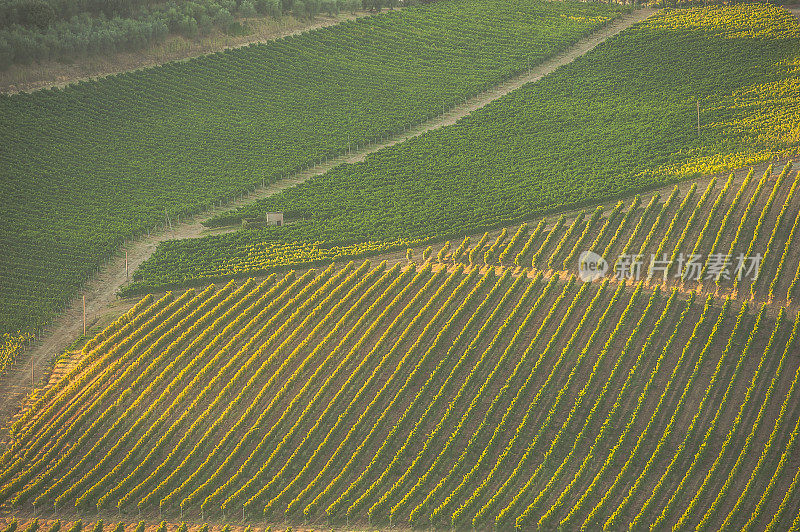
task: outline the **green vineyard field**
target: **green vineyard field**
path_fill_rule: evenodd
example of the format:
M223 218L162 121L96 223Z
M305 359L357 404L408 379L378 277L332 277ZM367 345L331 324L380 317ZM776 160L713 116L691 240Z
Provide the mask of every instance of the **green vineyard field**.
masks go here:
M137 273L131 292L179 286L186 282L257 273L304 264L309 265L454 238L531 219L545 213L597 203L679 181L797 154L800 131L800 98L797 91L800 25L792 14L780 7L752 4L662 11L625 31L538 82L525 85L456 123L382 150L362 163L343 165L284 192L210 220L212 226L263 216L263 212L280 211L296 222L283 227L242 231L195 240L165 242ZM697 103L701 128L697 130Z
M438 0L353 20L280 39L50 90L0 97L0 363L0 532L308 532L313 530L682 531L800 532L800 10L761 3L638 9L605 3L528 0ZM64 309L82 286L83 308ZM280 226L270 226L267 212L286 216Z
M514 229L514 238L504 239L501 231L496 240L502 251L488 260L482 251L490 247L489 232L484 242L466 243L463 254L444 253L433 261L450 267L455 264L516 269L523 267L538 271L555 271L568 275L581 273L581 252L591 251L606 259L607 265L605 276L660 283L684 292L693 291L775 304L794 305L800 302L800 253L796 245L800 220L800 171L793 170L791 161L778 171L771 167L756 176L755 170L733 174L729 177L672 189L670 193L652 194L645 205L640 196L572 215L547 224L544 218L533 231L526 223Z
M0 96L0 187L4 207L0 211L0 334L41 326L60 313L78 289L124 241L203 210L330 157L405 130L542 61L589 34L629 8L582 3L556 3L531 0L454 0L377 15L269 42L49 90Z
M156 511L171 519L243 518L245 522L300 521L322 526L344 522L383 525L616 530L627 526L719 530L746 522L757 529L785 530L796 518L800 464L795 446L800 423L797 380L800 375L799 317L764 305L681 293L678 289L610 282L580 283L574 276L481 272L475 268L362 264L329 268L146 297L83 347L80 364L46 391L13 423L10 443L0 459L0 501L17 510L135 513Z

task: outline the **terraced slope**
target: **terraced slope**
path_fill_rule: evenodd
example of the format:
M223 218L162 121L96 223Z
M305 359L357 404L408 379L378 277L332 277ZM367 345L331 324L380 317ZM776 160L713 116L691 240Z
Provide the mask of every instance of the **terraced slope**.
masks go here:
M581 284L572 277L481 273L476 269L401 268L363 264L255 280L145 298L84 348L83 362L14 422L12 443L0 459L0 498L7 507L50 513L69 508L92 514L117 508L124 513L160 509L165 518L235 516L252 523L267 520L490 527L620 529L625 525L717 529L748 522L755 528L786 529L795 518L800 470L795 447L800 419L797 383L800 367L797 316L746 303L693 296L686 300L679 291L603 282Z

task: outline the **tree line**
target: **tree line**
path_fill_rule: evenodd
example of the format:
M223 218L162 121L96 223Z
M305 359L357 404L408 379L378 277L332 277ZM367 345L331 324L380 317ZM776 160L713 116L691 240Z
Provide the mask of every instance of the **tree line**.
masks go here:
M238 19L259 16L280 17L286 15L309 19L322 14L333 16L341 12L363 9L373 11L415 3L420 0L174 0L163 3L150 0L0 0L0 70L15 64L29 64L36 61L55 60L64 61L77 57L139 50L172 34L193 38L208 34L216 28L226 33L240 33L247 30Z

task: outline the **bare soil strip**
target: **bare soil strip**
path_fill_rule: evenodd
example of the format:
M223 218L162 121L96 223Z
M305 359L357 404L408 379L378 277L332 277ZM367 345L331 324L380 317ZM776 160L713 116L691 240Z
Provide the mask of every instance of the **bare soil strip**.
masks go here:
M98 275L89 281L70 307L45 332L29 350L30 356L0 379L0 418L8 422L20 409L32 388L47 381L53 356L64 351L70 343L83 333L83 297L86 302L87 330L105 324L132 306L135 301L120 301L116 293L128 280L128 275L150 257L159 243L168 240L200 237L232 230L208 230L201 223L214 215L274 194L319 175L342 163L354 163L364 160L367 155L435 129L452 124L476 110L526 84L535 81L578 58L613 36L656 13L656 9L646 8L624 15L595 33L583 39L557 56L506 82L489 90L441 115L383 142L372 144L262 188L234 203L225 205L174 225L166 230L128 243L102 267ZM4 427L0 433L0 439L4 434Z

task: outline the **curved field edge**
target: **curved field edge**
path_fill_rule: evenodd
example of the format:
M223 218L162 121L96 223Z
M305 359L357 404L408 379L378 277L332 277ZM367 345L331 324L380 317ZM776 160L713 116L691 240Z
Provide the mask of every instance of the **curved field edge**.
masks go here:
M636 25L540 81L514 91L459 122L383 150L355 165L340 165L324 175L211 221L210 225L263 218L263 212L280 211L293 222L283 227L238 232L196 240L165 242L136 274L133 290L179 285L186 280L310 263L406 247L499 227L565 208L592 204L673 182L795 154L798 146L800 99L797 88L797 45L800 35L798 21L786 10L773 6L743 5L666 11ZM700 105L700 132L697 128L697 101Z
M101 260L110 256L125 239L149 233L151 228L197 212L347 150L422 122L473 95L554 54L614 18L626 8L525 1L467 0L432 4L361 19L269 42L51 90L1 97L0 191L8 207L0 213L0 246L3 250L0 328L10 330L39 327L60 313L83 283L97 271ZM427 43L435 36L441 45L433 48Z
M631 290L608 282L580 284L573 278L481 273L474 269L399 268L365 263L147 298L84 347L84 361L15 422L12 442L3 455L1 498L17 512L39 511L46 516L73 515L161 514L172 520L244 516L244 522L331 523L499 527L541 523L594 529L630 523L683 522L719 530L729 520L788 528L799 494L791 482L800 466L793 451L797 432L798 318L792 313L726 299L722 301L641 284Z

